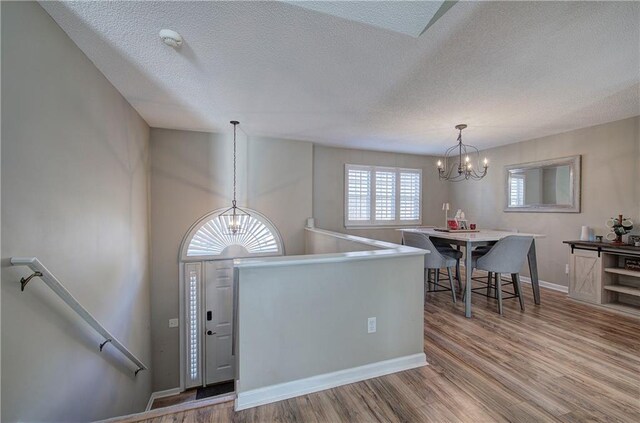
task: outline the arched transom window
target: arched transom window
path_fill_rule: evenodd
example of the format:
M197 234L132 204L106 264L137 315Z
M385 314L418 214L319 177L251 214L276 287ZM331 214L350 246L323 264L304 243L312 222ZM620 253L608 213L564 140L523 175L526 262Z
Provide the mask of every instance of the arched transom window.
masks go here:
M249 214L239 216L241 230L236 233L229 231L230 216L221 214L225 209L219 209L205 216L195 223L185 238L181 251L181 258L184 261L218 259L234 257L284 255L284 249L280 235L274 225L264 216L253 210L246 209Z

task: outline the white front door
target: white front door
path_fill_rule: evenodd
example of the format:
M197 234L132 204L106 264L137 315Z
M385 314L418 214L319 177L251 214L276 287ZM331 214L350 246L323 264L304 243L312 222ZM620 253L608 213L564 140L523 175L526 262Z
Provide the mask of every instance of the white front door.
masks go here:
M234 379L234 358L232 354L233 306L233 260L205 261L205 300L204 315L205 377L205 384L207 385Z

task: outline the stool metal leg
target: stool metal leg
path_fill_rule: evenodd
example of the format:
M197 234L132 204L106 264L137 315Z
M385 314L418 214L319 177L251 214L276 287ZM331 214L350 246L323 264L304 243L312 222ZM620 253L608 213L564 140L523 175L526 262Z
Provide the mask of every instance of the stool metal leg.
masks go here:
M498 303L498 311L501 316L503 313L502 297L501 280L501 275L498 273L496 273L496 287Z
M487 291L486 293L490 298L491 294L492 278L492 272L488 272L487 285Z
M519 274L515 274L513 275L515 282L515 284L517 288L517 293L520 303L521 310L524 311L525 309L524 303L524 299L522 295L522 291L520 279Z
M453 267L449 267L451 268L448 268L448 275L451 291L453 303L456 303L456 291L454 287L453 278L453 274L452 276L453 271Z

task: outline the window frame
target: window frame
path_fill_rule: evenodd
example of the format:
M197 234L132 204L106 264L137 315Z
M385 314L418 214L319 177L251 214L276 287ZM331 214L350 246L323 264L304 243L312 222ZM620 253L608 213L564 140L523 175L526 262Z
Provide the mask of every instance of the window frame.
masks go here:
M344 177L343 216L343 221L345 228L384 228L407 227L418 226L422 224L423 181L421 168L411 168L353 164L345 163L343 177ZM370 175L369 198L370 202L369 211L369 220L349 220L348 207L349 209L349 170L360 170L368 171ZM375 216L376 212L376 179L375 175L376 171L395 172L395 220L376 220ZM401 182L401 173L417 173L419 177L420 188L418 201L419 207L418 219L412 220L400 220L400 213Z

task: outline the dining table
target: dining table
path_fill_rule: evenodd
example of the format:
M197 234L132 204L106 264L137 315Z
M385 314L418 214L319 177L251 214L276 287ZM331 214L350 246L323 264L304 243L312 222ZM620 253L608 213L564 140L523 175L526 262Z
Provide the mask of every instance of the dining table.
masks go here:
M533 239L527 255L529 267L531 284L533 291L534 301L536 305L540 305L540 294L537 264L535 239L544 238L546 235L497 230L481 229L474 231L447 231L442 229L431 227L421 227L417 228L404 228L398 230L404 232L414 232L426 234L429 238L433 238L465 249L464 260L465 286L465 317L470 318L472 315L471 309L472 279L472 256L471 252L475 247L493 245L501 239L511 235L532 237Z

